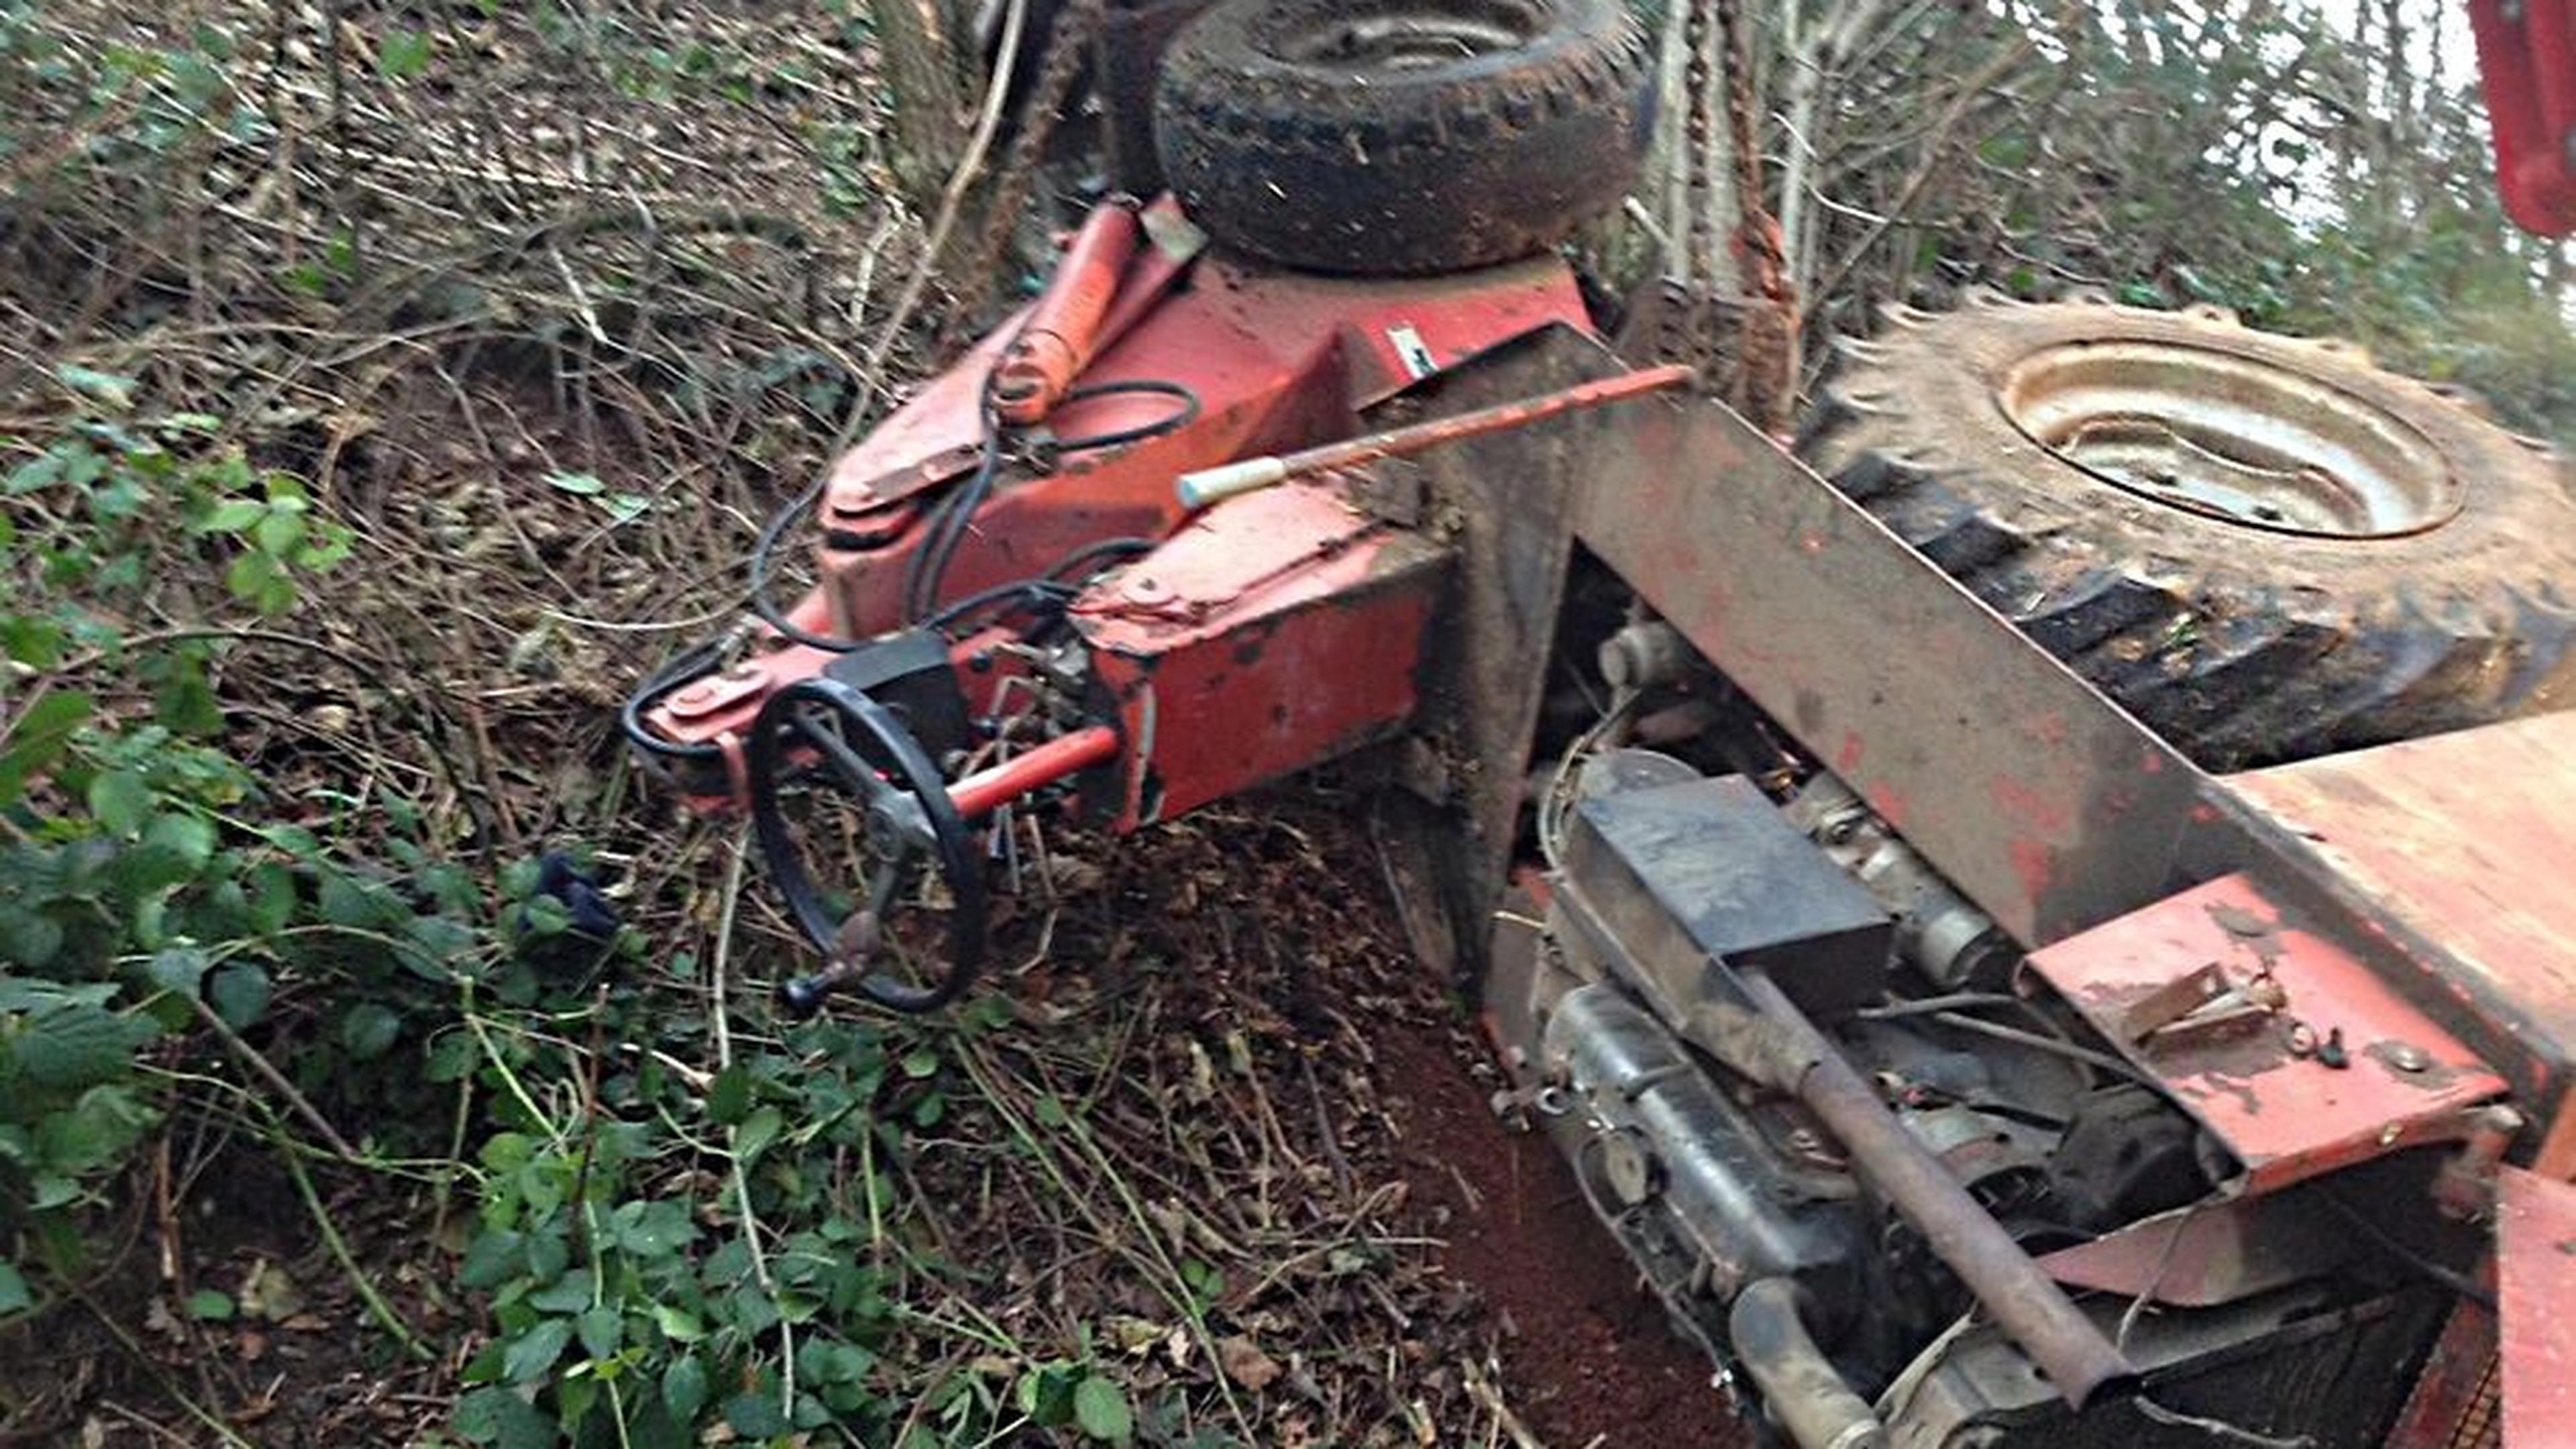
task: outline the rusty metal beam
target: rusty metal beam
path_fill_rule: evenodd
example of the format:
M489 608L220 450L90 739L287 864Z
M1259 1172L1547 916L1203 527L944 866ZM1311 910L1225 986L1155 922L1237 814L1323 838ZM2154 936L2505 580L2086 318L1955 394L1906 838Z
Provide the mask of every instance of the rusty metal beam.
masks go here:
M1576 535L1815 757L1836 771L1968 897L2025 945L2040 945L2159 899L2173 884L2180 837L2205 776L1726 407L1693 398L1565 419L1566 475L1576 489Z

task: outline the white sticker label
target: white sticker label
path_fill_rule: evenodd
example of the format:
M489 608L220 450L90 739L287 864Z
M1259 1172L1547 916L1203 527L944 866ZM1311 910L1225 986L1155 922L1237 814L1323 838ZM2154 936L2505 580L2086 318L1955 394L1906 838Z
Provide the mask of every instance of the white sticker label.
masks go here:
M1439 370L1439 364L1418 332L1411 324L1396 324L1386 334L1411 379L1420 380L1430 376Z

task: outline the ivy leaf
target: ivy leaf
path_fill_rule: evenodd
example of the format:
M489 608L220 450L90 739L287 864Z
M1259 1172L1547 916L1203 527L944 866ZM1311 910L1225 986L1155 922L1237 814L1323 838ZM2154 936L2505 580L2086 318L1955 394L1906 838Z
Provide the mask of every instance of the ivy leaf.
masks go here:
M33 1305L33 1297L22 1275L13 1263L0 1258L0 1316L23 1311Z
M1115 1443L1126 1443L1133 1435L1133 1417L1123 1392L1113 1383L1101 1377L1087 1377L1077 1386L1074 1396L1074 1413L1077 1426L1088 1438Z

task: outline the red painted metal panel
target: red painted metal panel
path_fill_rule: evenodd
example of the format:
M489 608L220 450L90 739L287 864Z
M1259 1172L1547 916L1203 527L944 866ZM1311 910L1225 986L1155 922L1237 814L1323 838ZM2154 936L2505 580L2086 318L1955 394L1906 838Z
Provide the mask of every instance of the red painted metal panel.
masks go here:
M2343 949L2278 908L2252 879L2239 873L2210 882L2039 951L2030 964L2135 1064L2156 1078L2245 1165L2250 1190L2259 1193L2412 1145L2462 1136L2466 1108L2504 1095L2505 1081ZM2240 1031L2137 1040L2139 1004L2212 963L2241 991L2266 978L2281 992L2280 1010ZM2331 1051L2295 1055L2289 1040L2292 1024L2304 1025L2320 1044L2339 1038L2346 1066L2330 1065Z
M2576 713L2557 713L2229 777L2224 786L2298 835L2336 874L2409 930L2443 947L2448 959L2421 966L2431 977L2427 989L2459 999L2462 1009L2517 1036L2535 1062L2566 1062L2576 1050ZM2554 1104L2538 1081L2520 1081L2516 1089L2543 1111Z
M1129 788L1118 823L1123 829L1172 815L1336 756L1393 730L1415 711L1420 654L1451 555L1418 533L1384 527L1355 507L1341 482L1329 479L1273 487L1211 507L1162 547L1097 586L1075 605L1074 616L1130 746Z
M2576 1187L2510 1168L2500 1170L2498 1208L2500 1321L2505 1442L2509 1449L2568 1449L2576 1444Z

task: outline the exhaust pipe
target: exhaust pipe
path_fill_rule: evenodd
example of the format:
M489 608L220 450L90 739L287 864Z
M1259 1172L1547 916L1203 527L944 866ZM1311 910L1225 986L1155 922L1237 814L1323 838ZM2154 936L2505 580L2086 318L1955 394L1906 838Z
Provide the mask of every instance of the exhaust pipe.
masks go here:
M1773 1277L1751 1282L1734 1301L1729 1316L1729 1338L1734 1355L1761 1392L1767 1410L1800 1449L1884 1449L1887 1435L1872 1406L1852 1389L1816 1344L1804 1321L1805 1293L1792 1279Z

